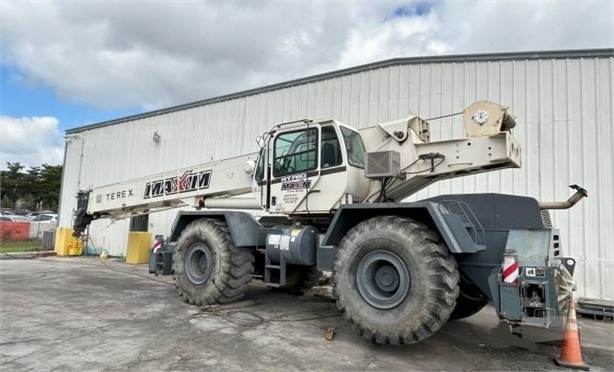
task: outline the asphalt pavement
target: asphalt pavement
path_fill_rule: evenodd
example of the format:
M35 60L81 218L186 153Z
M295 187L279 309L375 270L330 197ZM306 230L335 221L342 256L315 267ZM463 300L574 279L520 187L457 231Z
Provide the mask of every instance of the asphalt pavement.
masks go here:
M552 357L559 354L559 346L539 343L536 351L529 351L503 342L490 331L498 325L493 307L487 307L476 315L465 320L450 322L434 336L418 344L394 347L373 345L361 337L340 316L325 287L314 289L299 297L284 293L274 292L255 282L244 300L232 305L204 310L185 303L177 294L170 277L149 275L146 265L129 265L113 260L102 261L94 257L46 257L33 259L0 259L0 371L35 371L132 370L151 371L174 370L239 370L243 371L314 370L331 371L464 370L560 370L552 361ZM614 371L614 325L608 321L579 318L583 359L595 371ZM335 331L330 342L324 337L332 327Z

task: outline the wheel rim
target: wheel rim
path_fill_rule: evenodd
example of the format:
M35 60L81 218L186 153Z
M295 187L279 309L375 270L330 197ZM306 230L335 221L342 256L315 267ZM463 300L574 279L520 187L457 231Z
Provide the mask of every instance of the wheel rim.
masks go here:
M209 278L213 268L213 263L211 251L207 246L201 243L196 243L188 248L188 250L184 260L185 272L190 281L195 284L204 284Z
M398 256L393 253L388 251L379 250L371 252L362 258L357 267L356 274L356 282L358 290L363 299L370 305L379 309L390 309L396 307L406 299L411 285L410 275L406 265Z

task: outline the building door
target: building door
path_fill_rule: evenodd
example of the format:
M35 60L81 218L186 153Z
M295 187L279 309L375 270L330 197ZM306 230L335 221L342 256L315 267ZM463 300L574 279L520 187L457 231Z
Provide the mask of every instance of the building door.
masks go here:
M144 215L140 215L133 217L131 217L130 222L130 231L138 231L147 232L148 230L148 214L142 214Z

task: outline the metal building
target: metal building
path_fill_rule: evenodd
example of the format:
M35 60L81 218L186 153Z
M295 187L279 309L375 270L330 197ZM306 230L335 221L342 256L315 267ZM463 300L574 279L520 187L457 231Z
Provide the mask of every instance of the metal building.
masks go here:
M518 124L513 133L523 147L523 167L440 182L418 193L412 199L449 193L497 192L532 196L541 201L566 200L572 192L567 185L577 183L589 190L589 197L570 210L552 212L553 224L560 229L564 250L579 261L575 276L580 296L614 300L614 132L613 127L614 49L584 50L427 57L394 59L306 78L138 115L67 130L59 226L71 226L77 190L126 180L255 151L255 137L279 123L305 118L331 117L360 128L403 117L412 110L426 119L459 112L476 100L487 99L509 106ZM102 247L111 255L124 255L131 221L98 220L91 224L90 235L95 246ZM458 115L431 122L432 139L463 137L462 121ZM151 214L144 227L154 234L169 234L176 210Z

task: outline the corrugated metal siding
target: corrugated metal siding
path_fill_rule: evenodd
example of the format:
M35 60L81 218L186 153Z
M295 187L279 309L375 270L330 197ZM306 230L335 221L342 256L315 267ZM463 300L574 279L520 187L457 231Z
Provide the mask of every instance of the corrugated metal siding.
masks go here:
M83 156L80 179L82 187L111 183L255 150L254 138L277 123L304 118L332 117L356 127L365 127L402 117L412 110L427 118L460 111L475 100L487 99L508 105L517 118L518 126L513 132L523 146L523 168L496 172L440 182L414 195L411 200L447 193L497 192L532 196L540 200L566 200L571 193L567 184L577 183L588 189L590 197L569 211L552 211L554 225L560 228L565 252L578 259L577 275L579 296L614 299L614 199L612 191L614 186L613 114L614 58L592 56L587 58L549 59L504 59L500 61L439 62L393 65L273 90L106 126L85 129L67 145L60 225L69 225L78 181L82 140ZM99 221L92 225L92 237L112 254L122 255L126 245L127 222L119 222L108 227L108 222ZM463 136L461 118L457 116L433 121L431 127L433 140ZM175 211L155 214L150 217L150 232L168 233L175 215ZM151 140L154 130L162 136L158 145Z

